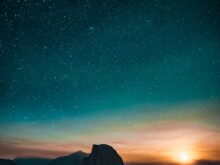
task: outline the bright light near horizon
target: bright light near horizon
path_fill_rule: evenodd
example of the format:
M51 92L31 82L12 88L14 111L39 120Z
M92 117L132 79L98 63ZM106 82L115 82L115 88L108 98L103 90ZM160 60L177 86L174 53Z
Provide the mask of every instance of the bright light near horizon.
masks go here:
M191 160L189 154L186 152L181 152L179 155L179 160L183 163L189 163Z
M187 154L184 152L183 151L180 155L180 159L183 161L187 161L189 159Z

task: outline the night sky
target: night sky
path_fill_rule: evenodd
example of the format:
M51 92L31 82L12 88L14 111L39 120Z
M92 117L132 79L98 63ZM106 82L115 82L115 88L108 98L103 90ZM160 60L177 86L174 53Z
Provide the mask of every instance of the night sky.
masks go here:
M67 154L79 150L90 151L92 144L106 143L115 147L126 161L176 160L175 155L183 150L188 152L193 159L220 159L220 43L220 0L153 0L19 0L1 0L0 5L0 149L0 157L13 158L18 156L27 157L54 157Z

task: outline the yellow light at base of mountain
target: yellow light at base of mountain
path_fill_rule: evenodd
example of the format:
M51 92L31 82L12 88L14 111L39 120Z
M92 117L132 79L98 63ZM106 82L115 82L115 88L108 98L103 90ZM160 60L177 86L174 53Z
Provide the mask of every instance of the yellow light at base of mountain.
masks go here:
M189 160L189 157L187 153L183 152L180 154L180 160L184 162Z
M178 158L180 163L188 163L192 162L192 158L191 158L190 154L184 151L185 152L180 152Z

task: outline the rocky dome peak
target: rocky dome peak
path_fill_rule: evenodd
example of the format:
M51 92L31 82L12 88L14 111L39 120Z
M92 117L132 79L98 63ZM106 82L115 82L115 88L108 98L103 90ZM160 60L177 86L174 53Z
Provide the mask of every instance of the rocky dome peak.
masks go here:
M124 165L122 158L119 155L111 146L104 144L100 144L102 145L93 145L92 151L89 157L84 158L82 165Z

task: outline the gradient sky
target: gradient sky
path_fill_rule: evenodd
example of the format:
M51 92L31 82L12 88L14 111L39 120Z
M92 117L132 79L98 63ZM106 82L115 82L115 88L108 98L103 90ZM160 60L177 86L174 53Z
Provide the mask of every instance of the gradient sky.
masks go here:
M161 161L178 161L178 153L187 152L193 160L200 159L220 159L220 43L220 1L216 0L156 0L152 1L136 0L38 0L2 0L0 4L0 157L9 158L20 157L54 157L68 154L78 150L90 152L92 144L107 143L116 148L126 162Z

